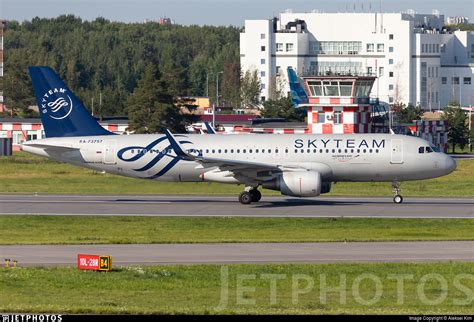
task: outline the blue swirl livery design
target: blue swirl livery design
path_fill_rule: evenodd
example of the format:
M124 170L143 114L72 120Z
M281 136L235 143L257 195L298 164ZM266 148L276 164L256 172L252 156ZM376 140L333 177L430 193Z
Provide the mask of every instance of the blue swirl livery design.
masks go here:
M152 179L158 178L164 175L168 172L180 161L188 161L179 156L174 153L172 146L168 139L168 145L160 149L159 144L167 140L166 136L156 139L146 146L131 146L123 148L117 152L117 157L121 160L128 163L140 163L141 166L132 169L140 174L156 167L162 168L158 172L151 176L147 176L147 178ZM183 135L175 135L184 139L179 141L179 143L184 145L193 143L187 140L187 136ZM199 151L193 149L189 149L188 152L193 154L200 155ZM145 166L144 164L138 160L146 160Z

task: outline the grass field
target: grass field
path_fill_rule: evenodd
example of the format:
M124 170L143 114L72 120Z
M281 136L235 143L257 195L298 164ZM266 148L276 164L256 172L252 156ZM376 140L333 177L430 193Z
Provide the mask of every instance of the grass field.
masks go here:
M474 221L467 219L351 219L286 218L231 218L147 217L120 217L74 216L0 216L0 244L100 244L113 243L117 244L144 243L206 243L229 242L321 242L356 241L415 241L438 240L474 240Z
M115 175L103 174L69 165L54 162L22 152L10 157L0 157L0 193L48 193L71 194L217 194L231 194L236 195L243 190L242 186L211 183L168 183L120 177ZM403 183L402 187L404 196L474 197L474 160L458 160L458 169L448 176L430 180L409 182ZM338 183L333 186L333 191L328 195L351 196L392 196L390 183ZM264 190L264 195L279 195L278 192Z
M382 264L359 264L317 265L304 264L240 265L223 266L213 265L133 267L120 267L117 271L106 273L79 271L75 268L34 268L0 269L0 286L2 293L0 300L0 311L7 312L92 313L166 313L177 314L186 313L207 314L212 313L329 314L472 314L474 282L474 268L472 263L440 263L408 264L386 263ZM271 279L277 282L272 296ZM402 280L403 284L397 286L397 278Z

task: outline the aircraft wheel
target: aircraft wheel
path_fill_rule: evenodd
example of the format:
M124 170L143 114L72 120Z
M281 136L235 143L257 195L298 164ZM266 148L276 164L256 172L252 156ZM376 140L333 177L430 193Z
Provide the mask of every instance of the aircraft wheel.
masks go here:
M240 203L245 204L250 204L252 201L252 196L250 192L244 191L241 194L240 192L239 199Z
M252 202L256 202L260 201L262 196L260 191L257 189L253 189L248 192L251 194L251 200Z
M399 204L401 204L403 202L403 198L402 196L397 194L398 195L395 195L393 199L394 203Z

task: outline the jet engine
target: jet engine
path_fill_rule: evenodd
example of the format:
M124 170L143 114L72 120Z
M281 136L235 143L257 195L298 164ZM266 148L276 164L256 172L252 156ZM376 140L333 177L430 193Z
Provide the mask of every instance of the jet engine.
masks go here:
M321 194L323 184L325 192L330 189L330 182L328 187L327 183L322 182L320 173L315 171L298 171L294 172L283 172L280 176L273 180L262 184L264 188L281 191L280 192L284 195L299 197L313 197Z

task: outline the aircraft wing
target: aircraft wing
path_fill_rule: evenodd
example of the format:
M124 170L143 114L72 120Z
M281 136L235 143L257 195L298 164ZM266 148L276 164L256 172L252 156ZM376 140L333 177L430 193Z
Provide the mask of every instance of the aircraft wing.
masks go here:
M217 167L222 171L231 171L237 175L241 175L255 179L255 177L261 177L264 173L266 178L267 176L273 177L274 173L280 173L283 171L291 171L302 170L303 168L295 166L286 166L275 164L248 161L232 160L225 159L204 157L199 155L194 155L184 150L169 130L164 129L171 146L177 155L185 160L198 162L204 168L210 168Z

